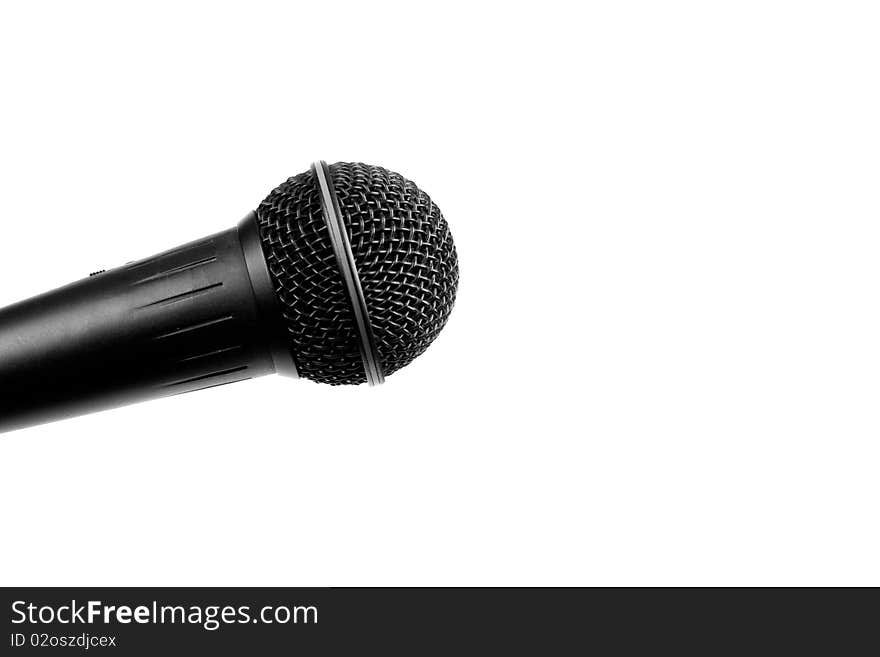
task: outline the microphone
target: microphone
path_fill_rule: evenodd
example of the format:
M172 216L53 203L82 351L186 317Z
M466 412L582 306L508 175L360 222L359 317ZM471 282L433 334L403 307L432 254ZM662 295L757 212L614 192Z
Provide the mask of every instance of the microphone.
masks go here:
M424 352L446 323L455 300L459 275L457 253L445 218L430 197L403 176L377 166L344 162L328 165L322 161L276 187L260 205L233 228L137 262L96 273L80 281L0 310L0 433L154 398L182 394L275 373L329 384L377 384Z

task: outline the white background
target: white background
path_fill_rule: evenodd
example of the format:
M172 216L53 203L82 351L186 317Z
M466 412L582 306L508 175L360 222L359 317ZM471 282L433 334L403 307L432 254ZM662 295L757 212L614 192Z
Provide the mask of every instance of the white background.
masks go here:
M533 585L880 584L880 414L880 187L880 22L872 3L809 2L391 3L336 2L4 3L0 11L0 306L233 225L280 182L318 158L378 163L412 178L436 200L451 224L461 259L460 295L448 327L427 353L379 389L339 389L272 377L0 436L0 585Z

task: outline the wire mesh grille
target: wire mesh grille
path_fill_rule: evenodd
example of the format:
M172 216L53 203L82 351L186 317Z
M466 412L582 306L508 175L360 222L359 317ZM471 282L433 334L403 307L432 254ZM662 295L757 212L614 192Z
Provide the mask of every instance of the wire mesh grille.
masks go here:
M357 163L337 163L329 166L363 289L381 363L386 377L412 361L430 345L447 321L455 299L458 280L458 260L449 228L438 207L414 183L384 168ZM323 217L318 192L311 170L291 178L276 188L256 210L264 248L291 338L293 354L301 376L319 382L336 385L366 382L356 327Z

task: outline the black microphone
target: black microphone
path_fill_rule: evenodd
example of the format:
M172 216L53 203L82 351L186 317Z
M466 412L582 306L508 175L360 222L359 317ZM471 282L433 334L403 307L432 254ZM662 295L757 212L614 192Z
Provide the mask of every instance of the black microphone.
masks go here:
M458 283L458 261L450 230L438 207L412 181L384 168L357 163L314 163L309 171L286 180L234 228L136 262L93 274L85 279L0 310L0 432L146 400L228 384L275 372L331 385L367 383L374 386L421 354L444 327L454 302Z

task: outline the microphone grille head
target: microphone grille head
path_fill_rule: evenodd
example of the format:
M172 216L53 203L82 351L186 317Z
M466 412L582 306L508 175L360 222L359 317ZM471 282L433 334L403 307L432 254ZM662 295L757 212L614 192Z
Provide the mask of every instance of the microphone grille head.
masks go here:
M330 180L338 201L339 214L346 231L366 307L380 367L386 376L410 363L428 347L446 323L455 299L459 274L457 256L449 228L438 207L416 185L399 174L377 166L341 162L329 166ZM323 212L321 193L315 171L308 171L288 179L269 194L256 211L266 260L282 307L283 320L290 337L292 353L301 377L332 385L364 383L367 379L361 348L361 336Z

